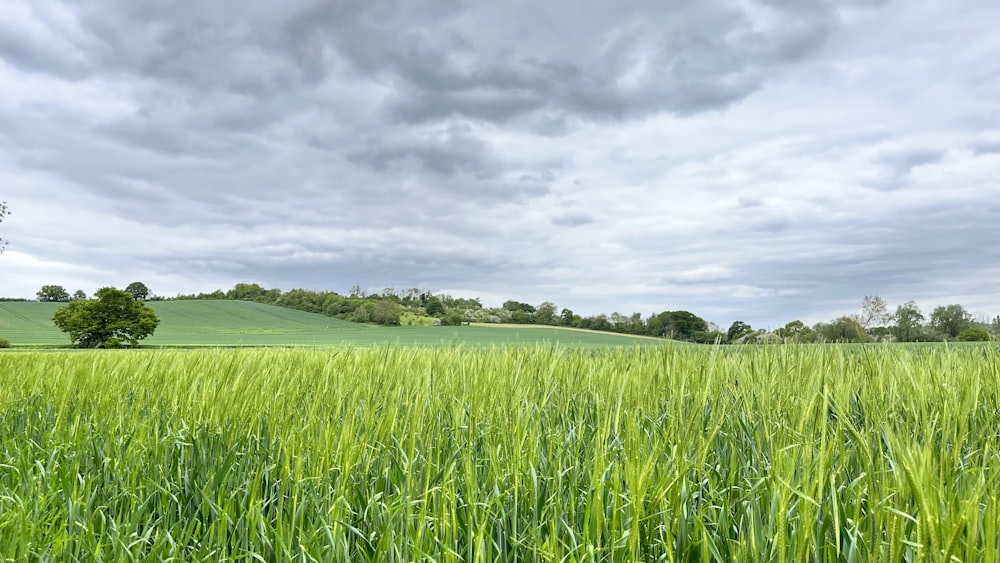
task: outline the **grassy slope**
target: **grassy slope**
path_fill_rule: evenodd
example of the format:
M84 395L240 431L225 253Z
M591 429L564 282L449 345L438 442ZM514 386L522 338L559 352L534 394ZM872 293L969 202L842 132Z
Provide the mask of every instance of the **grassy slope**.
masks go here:
M645 344L659 342L607 333L565 330L556 328L477 326L447 327L380 327L353 323L320 315L296 311L279 307L239 301L167 301L150 303L162 320L155 335L143 343L152 346L169 345L267 346L282 345L374 345L388 343L427 346L462 344L478 346L497 344L530 344L554 342L570 346L596 347ZM60 304L28 302L0 302L0 338L5 338L15 345L67 345L69 339L52 324L51 317Z

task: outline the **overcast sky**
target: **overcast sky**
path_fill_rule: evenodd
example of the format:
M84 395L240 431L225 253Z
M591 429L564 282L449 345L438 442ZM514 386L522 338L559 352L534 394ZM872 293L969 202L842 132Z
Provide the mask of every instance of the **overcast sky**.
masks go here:
M982 315L1000 315L1000 4L995 0L669 0L460 2L452 0L237 1L5 0L0 5L0 196L13 212L0 226L9 247L0 257L0 296L31 297L48 282L86 291L141 280L161 296L228 288L240 281L287 289L418 288L499 303L549 301L583 314L687 309L725 327L737 318L765 328L799 318L811 324L856 311L865 294L880 294L893 306L913 298L925 309L956 302Z

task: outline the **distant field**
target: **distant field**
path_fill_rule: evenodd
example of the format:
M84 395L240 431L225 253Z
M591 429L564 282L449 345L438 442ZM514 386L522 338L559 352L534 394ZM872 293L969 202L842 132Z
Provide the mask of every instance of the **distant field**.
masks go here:
M309 346L398 344L412 346L467 345L476 346L551 343L575 347L602 347L655 344L660 341L599 332L520 326L481 326L441 327L426 326L382 327L353 323L316 314L249 302L221 301L166 301L149 303L161 319L160 325L153 337L142 342L146 346ZM30 302L0 302L0 338L6 338L15 346L57 346L69 344L68 337L57 329L51 321L53 313L63 304Z

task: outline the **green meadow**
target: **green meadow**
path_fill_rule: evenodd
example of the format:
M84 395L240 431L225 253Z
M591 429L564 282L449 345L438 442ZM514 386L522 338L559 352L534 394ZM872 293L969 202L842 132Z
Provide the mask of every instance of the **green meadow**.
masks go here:
M160 318L160 324L153 336L141 342L143 346L376 346L387 344L410 346L442 346L465 345L474 346L556 344L573 347L599 348L612 346L657 344L655 340L608 333L527 326L512 327L474 326L421 326L387 327L354 323L317 314L250 302L222 300L217 301L199 300L195 301L156 301L148 303ZM0 302L0 338L6 338L13 346L70 346L69 338L54 326L52 316L62 303L18 302Z
M0 352L0 555L13 561L997 561L1000 536L1000 356L995 347L818 346L722 347L668 345L595 350L549 346L482 347L372 347Z

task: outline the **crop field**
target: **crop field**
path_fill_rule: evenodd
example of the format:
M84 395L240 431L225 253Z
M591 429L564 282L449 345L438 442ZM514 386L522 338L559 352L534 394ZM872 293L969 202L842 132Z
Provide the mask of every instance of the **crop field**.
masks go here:
M1000 355L994 347L788 346L729 348L662 345L601 350L568 349L556 346L409 348L405 347L100 351L24 351L0 353L0 556L11 561L808 561L997 561L1000 525Z
M409 346L452 346L533 345L541 343L557 343L564 346L592 348L657 344L656 341L616 334L554 328L483 326L439 327L427 326L385 327L354 323L321 315L250 302L222 301L156 301L147 303L157 312L161 322L153 336L141 342L143 346L371 346L390 344ZM69 337L57 329L51 319L62 303L16 302L0 302L0 338L7 338L14 346L69 346Z

